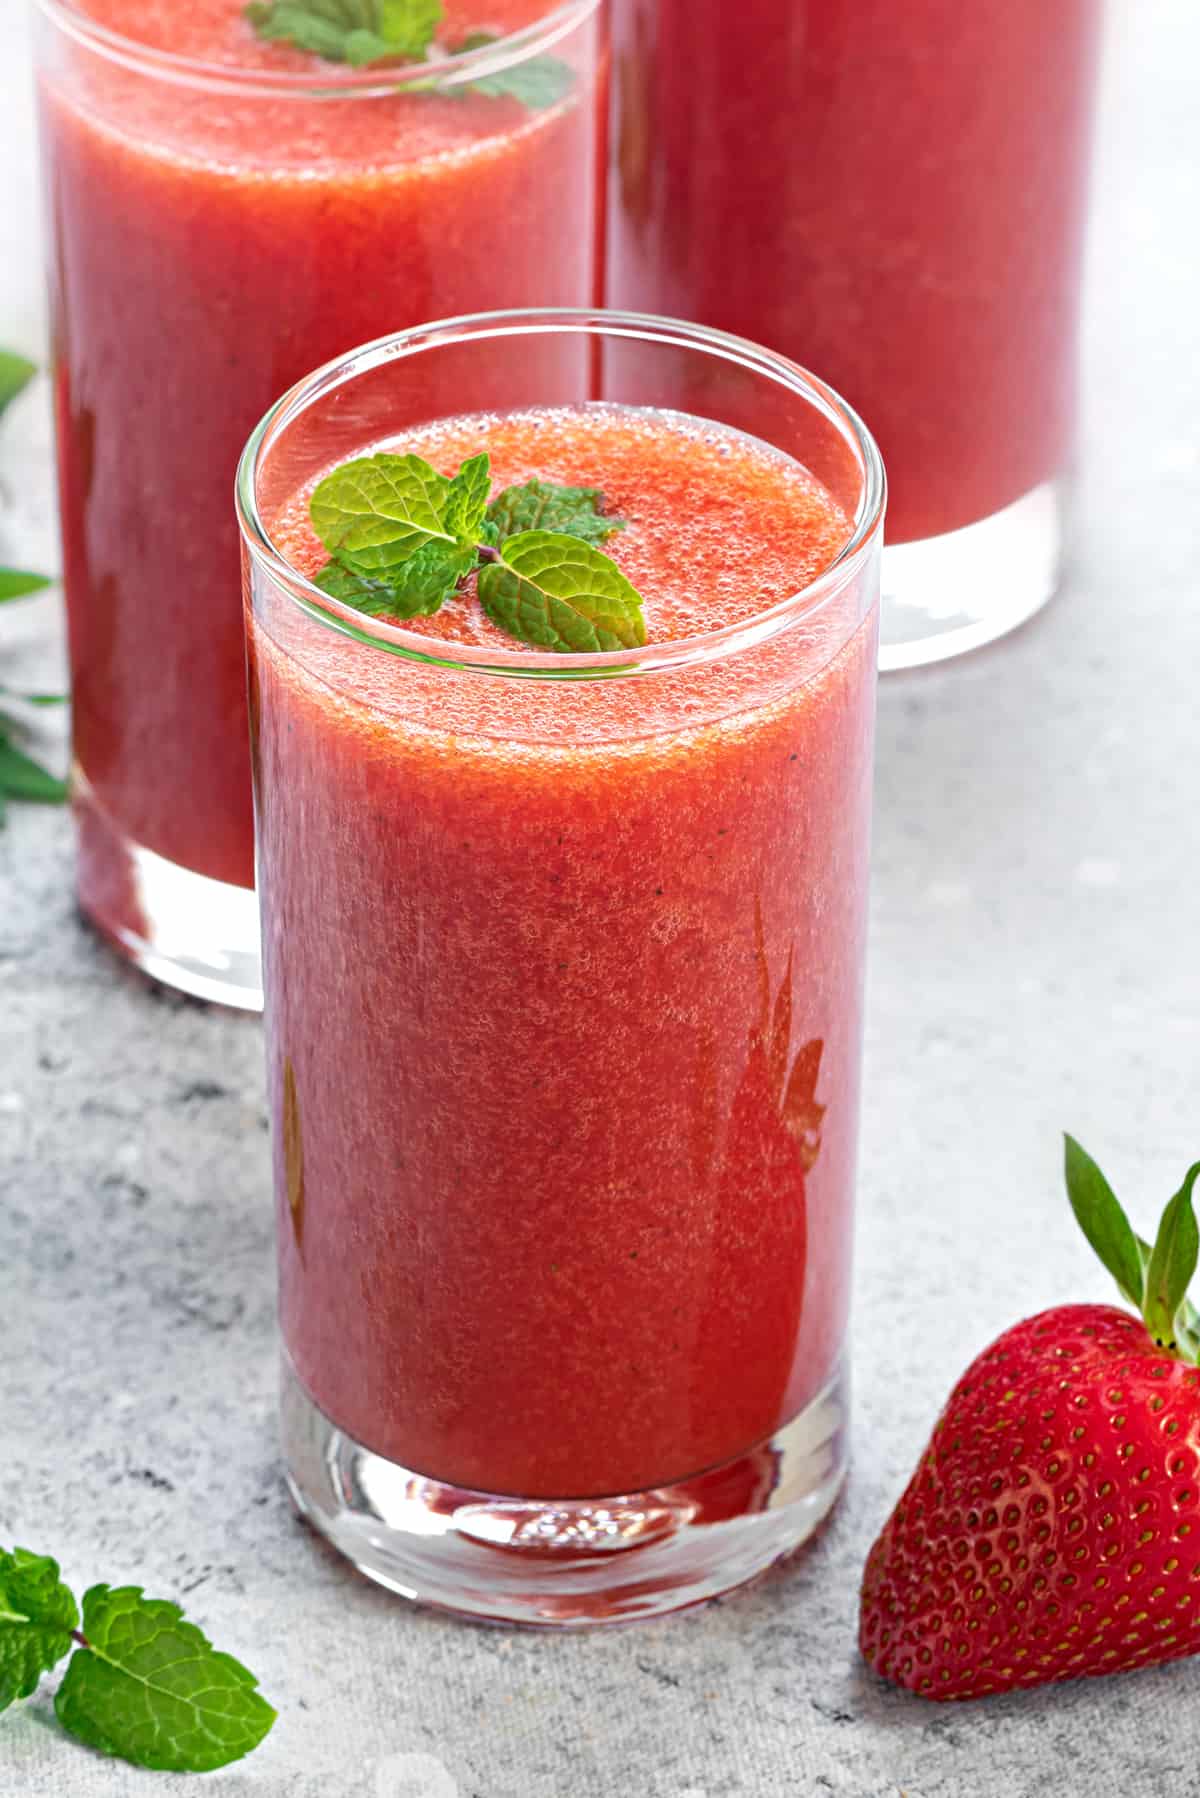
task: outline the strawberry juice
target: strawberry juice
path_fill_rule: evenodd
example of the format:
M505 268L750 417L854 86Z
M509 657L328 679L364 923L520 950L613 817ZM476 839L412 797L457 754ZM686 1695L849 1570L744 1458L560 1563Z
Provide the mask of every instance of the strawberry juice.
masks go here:
M889 544L934 537L994 514L1060 474L1069 455L1075 394L1074 356L1092 91L1101 15L1100 0L745 0L614 0L614 174L608 268L609 303L702 321L770 345L821 372L869 419L889 470Z
M233 888L253 885L253 838L236 534L229 496L247 432L288 384L355 343L427 318L504 304L588 304L595 280L598 68L593 0L559 8L550 54L570 68L566 94L538 106L466 86L456 58L454 91L400 91L411 69L357 70L257 38L236 0L43 0L41 70L65 575L69 616L84 908L142 960L154 948L157 922L140 908L129 860L139 850ZM438 43L452 50L477 26L503 33L545 19L552 9L536 0L448 0Z
M603 406L453 418L387 442L448 472L486 448L496 490L531 477L596 486L628 528L604 547L644 596L650 652L683 660L604 680L503 678L476 662L530 657L486 620L471 592L399 630L319 599L319 620L255 564L250 649L284 1337L296 1378L327 1419L374 1454L454 1486L529 1498L629 1493L682 1481L751 1452L814 1401L836 1375L846 1322L857 1119L875 652L873 550L766 643L694 653L701 634L752 624L843 558L854 521L819 481L772 446L671 412ZM306 520L311 479L264 521L288 568L310 576L325 560ZM357 640L329 626L339 618L371 629ZM436 660L387 654L392 643Z

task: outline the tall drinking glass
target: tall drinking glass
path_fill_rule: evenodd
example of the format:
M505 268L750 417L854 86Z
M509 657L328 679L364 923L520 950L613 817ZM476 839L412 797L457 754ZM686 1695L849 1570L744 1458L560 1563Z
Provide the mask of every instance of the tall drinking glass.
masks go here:
M284 398L252 437L240 473L284 1352L283 1427L288 1480L302 1510L364 1573L407 1595L480 1616L567 1624L648 1615L706 1597L749 1577L809 1535L834 1501L846 1467L845 1337L851 1252L883 472L870 436L832 391L782 357L698 327L625 315L549 311L454 320L380 342L329 366ZM592 655L551 655L500 636L468 594L407 625L362 616L313 585L322 557L307 521L307 495L331 466L384 445L423 454L445 473L486 448L495 490L533 477L598 488L626 527L605 546L647 598L647 647Z
M1058 578L1076 399L1076 343L1090 129L1103 0L743 0L613 0L614 119L607 303L688 317L756 339L820 370L870 421L888 468L890 495L881 623L881 665L891 669L951 657L1008 631L1044 604Z
M601 62L596 0L447 0L443 55L417 66L351 68L258 39L239 0L190 0L176 7L136 0L38 0L40 96L44 143L64 563L72 669L79 896L85 913L133 960L166 983L246 1008L261 1004L237 537L228 500L245 436L280 392L317 364L364 340L431 316L489 305L590 304L595 299ZM508 28L508 35L458 55L474 26Z

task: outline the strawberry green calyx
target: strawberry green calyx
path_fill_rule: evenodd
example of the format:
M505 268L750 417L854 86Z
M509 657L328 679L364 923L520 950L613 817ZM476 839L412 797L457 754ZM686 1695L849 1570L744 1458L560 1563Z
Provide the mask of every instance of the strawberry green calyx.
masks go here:
M1200 1365L1200 1316L1186 1296L1200 1256L1200 1236L1193 1204L1193 1191L1200 1174L1200 1161L1189 1168L1181 1186L1165 1207L1153 1246L1138 1236L1099 1167L1073 1137L1065 1136L1065 1174L1068 1194L1075 1217L1097 1256L1114 1279L1123 1297L1140 1312L1147 1330L1157 1346L1174 1357Z

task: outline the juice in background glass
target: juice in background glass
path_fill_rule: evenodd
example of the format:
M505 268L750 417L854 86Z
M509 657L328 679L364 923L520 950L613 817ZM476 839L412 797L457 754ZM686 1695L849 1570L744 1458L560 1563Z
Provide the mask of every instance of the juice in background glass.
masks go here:
M696 1600L747 1577L808 1534L833 1501L844 1470L843 1350L852 1234L882 479L871 441L834 398L786 363L698 330L597 316L536 323L521 348L587 342L609 403L582 405L492 321L445 326L345 365L285 400L250 447L241 477L271 1097L275 1120L287 1471L302 1508L364 1571L406 1593L480 1615L564 1622L642 1615ZM401 628L345 610L305 583L325 560L307 522L307 495L333 463L382 447L418 451L445 473L486 448L496 490L531 477L597 487L628 527L604 546L646 598L646 650L563 658L515 645L466 598ZM756 400L760 437L666 409L709 362L735 419ZM451 416L430 424L421 408L436 390ZM460 414L479 390L492 395L487 416Z
M823 374L869 419L889 471L888 551L884 558L883 666L938 659L999 635L1041 604L1055 583L1060 534L1057 488L1070 459L1076 384L1075 351L1092 99L1102 0L747 0L733 8L715 0L613 0L613 124L607 302L701 321L764 342Z
M199 994L253 1007L261 1000L237 541L229 497L245 435L274 399L309 369L363 341L427 318L498 305L590 303L596 277L599 64L595 0L447 0L440 41L452 47L476 26L515 34L506 48L442 62L445 91L406 91L432 75L428 67L355 70L258 39L236 0L40 0L40 89L45 158L63 541L73 686L80 895L85 912L151 973ZM540 110L470 88L470 73L507 56L523 63L551 54L574 71L568 94Z

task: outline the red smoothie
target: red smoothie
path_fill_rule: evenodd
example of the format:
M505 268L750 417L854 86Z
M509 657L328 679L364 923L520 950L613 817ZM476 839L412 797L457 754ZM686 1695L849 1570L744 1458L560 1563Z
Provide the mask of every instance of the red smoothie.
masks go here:
M684 667L604 680L519 680L406 660L318 623L257 568L249 633L284 1339L301 1383L333 1423L374 1452L446 1483L529 1497L630 1493L683 1479L750 1451L811 1403L835 1372L846 1323L857 1119L876 626L862 577L768 642ZM643 594L652 646L748 622L803 589L847 543L851 521L815 477L762 442L679 415L610 407L466 417L411 431L385 447L417 451L445 472L486 447L496 489L532 476L599 487L628 528L604 547ZM513 652L470 595L415 623L432 653L453 657L470 644ZM264 522L291 567L311 575L325 559L307 524L308 484ZM371 620L375 638L413 643Z
M404 324L493 306L591 303L595 277L598 67L590 18L552 47L577 70L570 93L538 112L509 97L361 91L366 75L258 39L234 0L81 0L64 10L133 41L132 60L109 57L43 20L42 85L65 573L70 629L76 758L93 797L81 871L83 904L109 924L137 924L105 915L121 881L105 863L122 837L203 876L252 886L252 827L237 540L230 493L247 433L278 394L324 360ZM505 31L544 17L552 8L535 0L448 0L441 38L451 47L473 28ZM165 51L192 61L169 69L152 56ZM315 100L304 87L317 81L334 96Z
M988 516L1061 473L1069 456L1075 397L1075 345L1093 78L1102 0L798 0L614 0L614 172L610 195L608 304L701 321L762 342L821 372L869 422L889 472L888 542L932 537Z

